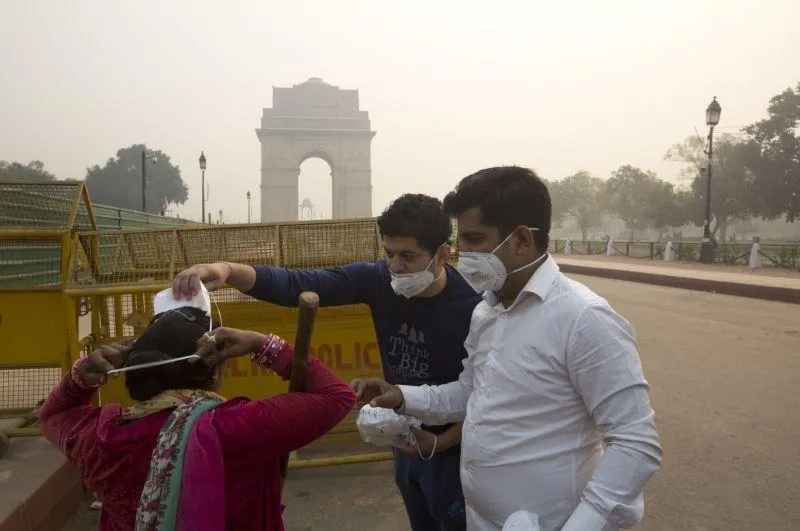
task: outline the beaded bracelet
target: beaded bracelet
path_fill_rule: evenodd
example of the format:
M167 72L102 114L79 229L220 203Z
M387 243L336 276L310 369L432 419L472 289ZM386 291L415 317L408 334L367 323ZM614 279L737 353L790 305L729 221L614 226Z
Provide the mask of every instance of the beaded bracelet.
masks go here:
M275 361L286 344L286 341L280 337L273 334L268 334L259 350L251 355L251 360L256 363L265 367L270 367Z

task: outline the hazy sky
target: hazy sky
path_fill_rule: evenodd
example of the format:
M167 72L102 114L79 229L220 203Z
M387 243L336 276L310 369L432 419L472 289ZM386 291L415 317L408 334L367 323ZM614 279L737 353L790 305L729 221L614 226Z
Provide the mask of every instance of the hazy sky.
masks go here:
M225 221L246 221L246 190L254 192L253 215L259 212L260 146L255 133L263 107L271 106L272 86L290 86L315 76L344 89L359 89L361 108L368 111L377 134L372 144L373 209L376 214L394 197L408 191L442 196L462 177L484 166L513 163L534 167L544 178L555 179L585 168L603 178L619 165L628 163L657 171L663 178L674 179L678 166L662 161L666 148L698 130L705 135L704 110L714 95L723 107L719 131L729 132L764 115L769 97L800 81L800 0L615 0L488 2L453 1L245 0L208 1L0 0L0 160L40 160L59 177L84 178L87 166L102 164L121 147L140 142L170 154L190 188L190 200L177 209L183 217L200 218L198 155L205 149L211 186L209 211L224 210ZM313 160L302 165L301 192L330 214L329 170L324 162Z

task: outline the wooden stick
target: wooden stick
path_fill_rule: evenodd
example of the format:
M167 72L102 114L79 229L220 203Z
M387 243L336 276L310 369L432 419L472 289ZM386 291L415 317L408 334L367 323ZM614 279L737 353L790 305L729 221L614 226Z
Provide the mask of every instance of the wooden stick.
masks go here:
M304 390L311 340L316 316L319 305L319 296L313 292L304 292L299 295L298 306L298 322L294 347L292 371L289 386L289 392L300 392ZM287 475L288 469L289 454L285 454L280 457L281 491Z

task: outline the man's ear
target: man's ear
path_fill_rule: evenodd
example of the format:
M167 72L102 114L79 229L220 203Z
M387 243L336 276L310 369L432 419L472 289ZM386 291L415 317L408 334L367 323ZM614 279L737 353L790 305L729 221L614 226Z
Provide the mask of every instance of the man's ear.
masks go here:
M446 263L450 260L451 254L451 248L449 244L445 243L437 250L436 255L437 261L442 265Z
M518 254L523 254L529 251L530 249L535 248L535 243L532 230L525 226L518 226L513 232L514 238L516 242L516 249Z

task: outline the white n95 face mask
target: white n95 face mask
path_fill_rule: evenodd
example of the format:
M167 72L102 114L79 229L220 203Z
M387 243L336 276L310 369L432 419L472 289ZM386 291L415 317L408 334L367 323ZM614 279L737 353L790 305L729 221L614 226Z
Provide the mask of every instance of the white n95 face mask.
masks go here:
M175 300L172 288L165 289L155 295L153 301L154 315L179 308L186 307L191 307L203 310L210 318L212 311L210 294L201 281L199 291L192 299L186 300L182 298Z
M435 278L434 274L429 270L434 261L433 257L424 270L420 272L399 274L396 274L390 271L392 277L391 282L391 286L396 294L408 298L413 297L421 293L426 289L434 282Z
M540 531L540 526L537 514L524 510L520 510L511 514L505 522L501 531Z
M211 301L210 295L201 281L200 288L197 294L188 301L182 298L175 300L172 288L165 289L157 293L153 299L153 303L154 315L159 315L169 311L187 307L196 308L204 312L209 318L209 333L213 328ZM111 370L105 373L109 375L175 363L198 357L196 353L183 356L145 363L127 366ZM134 342L134 350L136 347L136 342Z
M503 285L507 276L536 265L547 257L547 252L530 263L508 273L502 261L494 254L510 239L512 232L489 253L477 252L460 252L457 270L471 287L478 293L499 290ZM541 229L530 227L533 232Z
M407 298L411 298L425 291L436 279L434 273L430 270L436 257L436 252L423 271L412 273L396 274L390 271L391 277L391 286L396 294ZM437 248L437 252L446 243L444 243Z
M421 428L421 422L415 418L397 414L393 410L379 407L373 407L367 404L360 409L356 422L356 427L363 441L369 443L381 446L402 446L415 443L415 438L410 428Z

